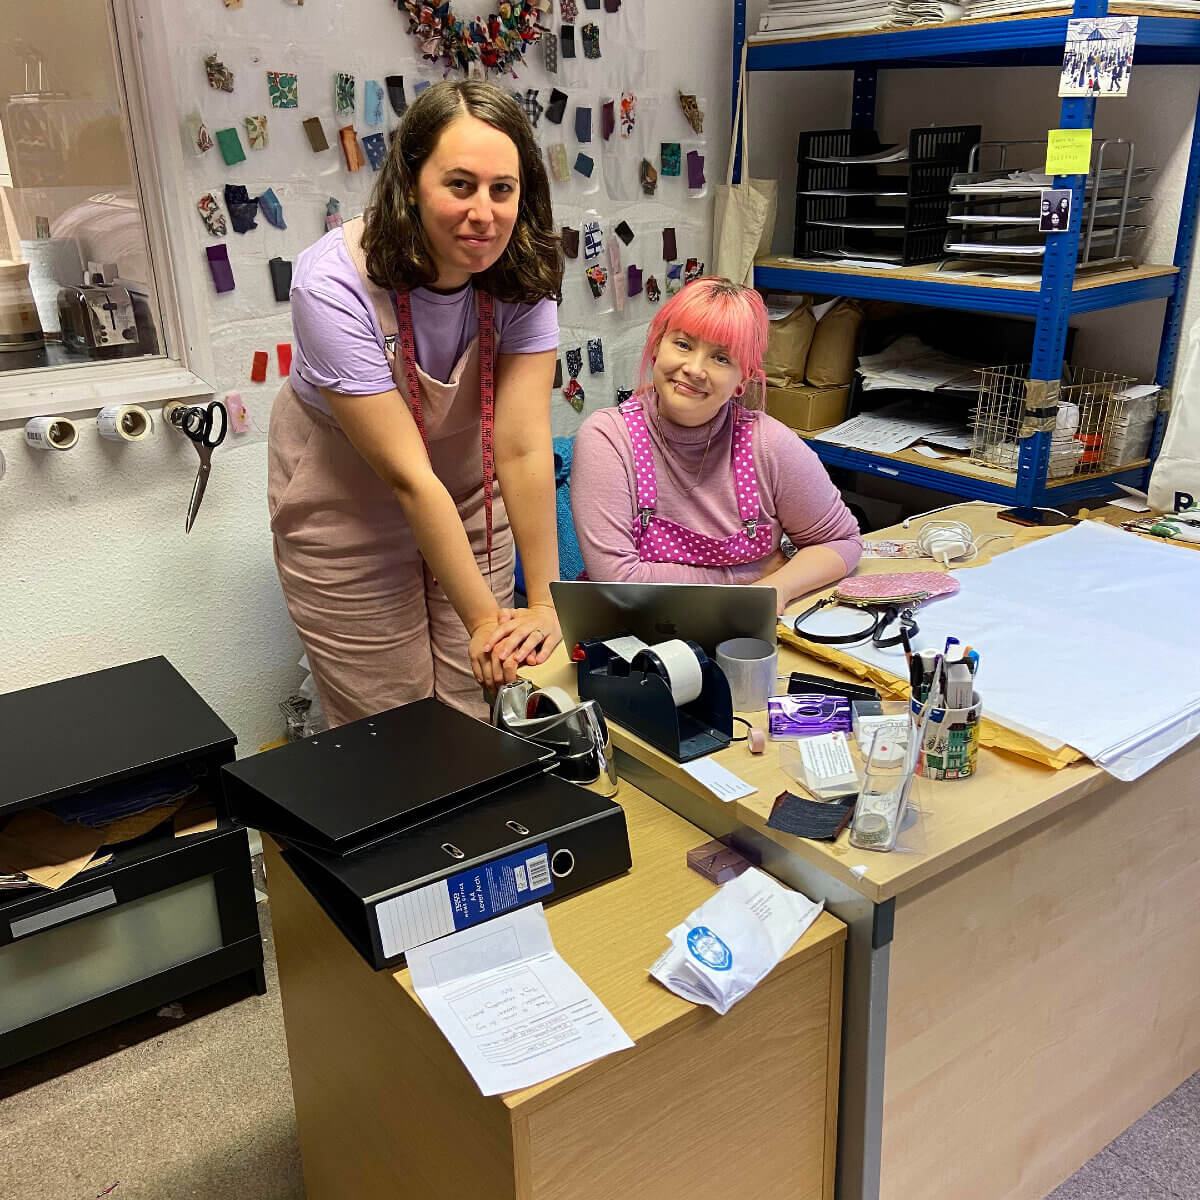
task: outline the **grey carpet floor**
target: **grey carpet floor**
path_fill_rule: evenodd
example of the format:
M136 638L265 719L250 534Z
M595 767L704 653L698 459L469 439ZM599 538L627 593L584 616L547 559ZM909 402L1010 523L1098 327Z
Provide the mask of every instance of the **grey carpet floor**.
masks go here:
M147 1015L0 1073L0 1200L131 1200L304 1200L268 906L260 903L268 987L266 997L248 994L244 984L218 986L182 1001L183 1017ZM1200 1073L1193 1076L1059 1187L1049 1200L1200 1200Z

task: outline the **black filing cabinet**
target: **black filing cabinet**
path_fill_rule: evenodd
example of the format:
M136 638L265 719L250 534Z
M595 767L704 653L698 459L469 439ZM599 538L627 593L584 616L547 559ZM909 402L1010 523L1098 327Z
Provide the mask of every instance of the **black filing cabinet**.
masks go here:
M57 890L0 891L0 1069L216 982L244 974L260 994L266 989L246 830L228 816L220 784L220 766L233 761L236 737L164 657L157 657L0 696L0 817L76 795L90 788L148 775L168 767L184 767L218 812L218 829L176 838L172 822L115 850L109 863L86 871Z

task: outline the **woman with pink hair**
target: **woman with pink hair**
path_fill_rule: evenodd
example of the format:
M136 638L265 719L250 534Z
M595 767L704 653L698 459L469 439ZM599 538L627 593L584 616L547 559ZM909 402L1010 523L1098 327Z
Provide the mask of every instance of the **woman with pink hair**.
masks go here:
M572 475L572 511L588 578L594 581L760 583L775 587L780 613L793 599L841 578L855 568L862 552L858 526L814 452L790 429L760 410L765 381L762 366L768 331L767 311L757 292L714 276L690 283L660 309L650 326L641 366L642 387L626 403L591 414L576 437ZM781 547L784 535L795 549L789 557Z

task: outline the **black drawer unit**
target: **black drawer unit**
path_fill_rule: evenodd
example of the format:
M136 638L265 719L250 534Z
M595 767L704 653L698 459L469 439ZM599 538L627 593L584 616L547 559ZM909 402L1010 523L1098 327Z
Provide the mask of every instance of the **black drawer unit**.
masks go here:
M0 696L0 818L71 797L90 788L150 775L167 767L184 767L217 810L219 828L176 839L171 823L116 849L110 862L85 872L55 891L25 889L0 893L0 1069L220 981L244 974L260 994L266 989L246 830L228 816L219 779L219 767L234 760L235 736L165 658L158 657Z

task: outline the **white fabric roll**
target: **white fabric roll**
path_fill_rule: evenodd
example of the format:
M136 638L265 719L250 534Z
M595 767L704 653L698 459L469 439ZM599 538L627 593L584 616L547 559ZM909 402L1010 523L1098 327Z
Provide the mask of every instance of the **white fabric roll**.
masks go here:
M57 302L59 287L82 284L83 266L77 241L70 238L20 240L21 257L30 264L29 279L43 332L60 332Z

